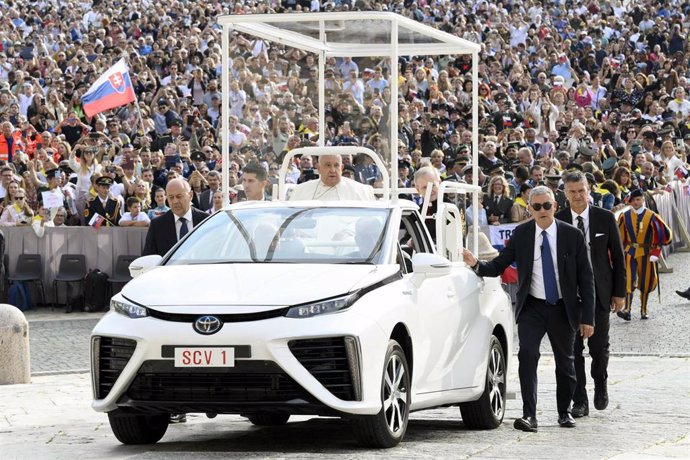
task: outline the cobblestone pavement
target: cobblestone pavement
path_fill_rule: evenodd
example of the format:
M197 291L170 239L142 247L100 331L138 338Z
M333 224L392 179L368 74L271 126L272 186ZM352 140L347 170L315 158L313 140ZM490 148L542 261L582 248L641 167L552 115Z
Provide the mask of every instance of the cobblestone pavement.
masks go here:
M611 340L613 355L609 368L611 404L605 412L592 411L589 418L579 420L575 430L560 429L556 424L554 369L552 357L544 355L539 367L539 434L526 434L512 429L512 420L522 414L516 368L509 369L510 391L518 393L507 402L506 418L502 426L492 431L465 430L456 407L414 413L404 442L397 449L381 451L363 450L355 444L347 421L296 416L285 428L256 428L239 416L220 416L213 421L199 414L189 414L189 423L171 426L161 443L154 446L121 446L112 435L105 415L90 410L91 386L89 374L73 372L88 369L89 334L101 313L66 314L43 309L28 313L31 337L33 381L31 385L0 386L0 459L134 458L139 459L185 458L224 458L238 456L245 458L319 458L336 455L343 458L574 458L690 458L690 344L687 326L690 322L690 303L675 295L675 289L686 289L689 283L690 252L672 255L669 263L676 271L661 276L662 292L661 302L653 295L650 306L651 320L639 321L639 310L631 323L612 316Z
M661 303L656 293L650 297L650 320L642 322L639 318L639 295L633 305L633 320L628 323L613 315L611 319L611 350L613 355L636 354L662 356L690 356L690 340L687 340L690 321L690 303L676 295L675 290L686 290L690 285L690 253L677 253L670 256L669 264L674 267L674 273L661 274ZM102 313L81 313L65 314L60 310L40 309L35 311L28 312L27 317L30 323L31 357L32 373L63 372L89 369L89 335ZM549 352L548 340L544 340L542 347L545 353Z
M457 406L413 413L404 442L392 450L367 450L356 445L348 422L331 418L295 417L284 427L255 427L239 416L221 415L211 421L201 414L189 414L187 423L170 426L161 443L145 446L121 446L111 433L106 415L90 410L91 384L88 374L55 375L34 377L31 385L0 386L0 456L3 460L18 459L89 459L296 458L429 458L580 459L601 458L687 458L690 452L690 358L663 358L644 356L628 356L611 358L609 390L611 402L606 412L593 410L588 418L578 419L575 429L561 429L556 422L554 365L552 357L543 357L539 367L539 433L523 433L512 428L512 420L522 414L519 400L508 400L505 421L497 430L473 431L464 428ZM512 371L509 377L510 387L517 388L517 373Z

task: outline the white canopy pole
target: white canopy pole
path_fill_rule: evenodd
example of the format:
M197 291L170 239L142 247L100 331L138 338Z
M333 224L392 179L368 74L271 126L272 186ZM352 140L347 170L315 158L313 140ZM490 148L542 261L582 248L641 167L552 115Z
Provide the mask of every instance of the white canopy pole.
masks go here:
M322 147L325 146L326 137L325 132L326 123L325 118L325 68L326 52L321 50L318 54L318 76L320 84L318 86L318 96L319 126L318 130L319 134L318 142L318 146ZM326 39L325 27L325 23L322 19L319 23L319 37L321 42L324 43Z
M221 145L222 161L222 185L223 207L229 206L229 144L228 129L229 105L229 69L228 71L229 58L228 53L230 52L229 41L230 26L223 25L222 32L222 50L221 63L222 67L221 78L221 99L222 103L221 110L221 137L220 141Z
M398 196L398 100L398 37L399 31L397 21L391 22L391 41L390 66L391 70L390 75L389 86L391 90L390 107L389 105L390 143L389 149L390 153L391 182L390 186L393 200L397 200Z
M479 118L478 109L478 74L479 56L477 52L473 52L472 55L472 142L472 161L473 167L472 171L473 185L478 185L478 140L479 142L478 129ZM478 222L479 222L478 211L479 192L472 193L472 204L473 210L472 215L473 219L472 250L473 254L478 254L478 233L479 229Z

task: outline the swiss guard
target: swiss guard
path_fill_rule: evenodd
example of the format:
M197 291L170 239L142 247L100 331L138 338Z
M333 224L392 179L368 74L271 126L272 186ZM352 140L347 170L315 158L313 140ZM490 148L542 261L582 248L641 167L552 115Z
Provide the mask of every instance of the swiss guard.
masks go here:
M109 193L111 185L113 184L113 179L107 176L103 176L96 179L95 184L96 196L89 199L84 214L86 224L98 227L102 225L107 226L117 226L121 215L121 205L119 200L115 198ZM97 215L101 217L94 217Z
M641 295L641 319L648 319L647 301L649 295L658 285L658 278L657 263L661 253L661 247L672 242L672 233L670 229L658 214L646 208L642 189L637 188L631 191L629 204L631 208L619 216L618 223L625 254L627 282L626 289L626 303L625 310L616 314L627 321L631 320L631 306L634 290L639 288Z

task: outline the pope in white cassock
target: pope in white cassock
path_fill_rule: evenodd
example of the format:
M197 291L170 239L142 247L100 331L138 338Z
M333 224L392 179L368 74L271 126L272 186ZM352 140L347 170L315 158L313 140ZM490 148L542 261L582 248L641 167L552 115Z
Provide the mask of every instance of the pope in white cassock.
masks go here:
M326 154L319 156L317 167L320 178L316 180L312 180L298 185L293 189L289 197L290 201L303 200L321 200L325 201L346 200L375 200L375 196L372 187L367 185L362 184L350 179L342 177L342 161L339 155Z

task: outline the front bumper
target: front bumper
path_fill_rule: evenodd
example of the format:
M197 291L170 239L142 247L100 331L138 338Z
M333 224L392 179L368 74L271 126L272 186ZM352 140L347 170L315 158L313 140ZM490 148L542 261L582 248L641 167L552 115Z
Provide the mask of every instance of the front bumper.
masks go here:
M134 340L136 344L125 364L118 355L121 366L108 386L104 387L101 377L105 374L99 348L92 346L92 376L94 380L94 400L92 406L96 411L107 412L120 408L153 412L172 412L247 413L265 411L323 415L339 414L372 415L381 411L380 380L388 338L378 326L347 310L341 313L305 319L276 318L242 323L226 323L218 333L208 336L197 334L190 323L166 321L154 318L131 319L113 312L107 314L94 329L91 339L97 343L100 337ZM170 351L173 346L230 346L247 352L237 354L234 368L175 368ZM323 354L314 354L313 350L320 345L333 360L340 359L339 372L335 374L323 360ZM346 355L332 351L334 340L348 343ZM343 382L345 373L343 366L347 367L350 382Z

